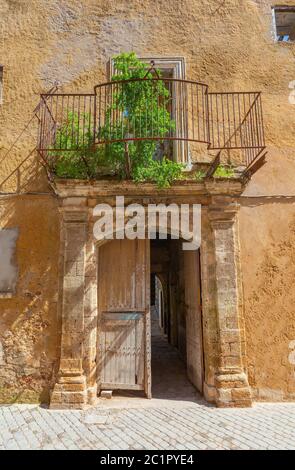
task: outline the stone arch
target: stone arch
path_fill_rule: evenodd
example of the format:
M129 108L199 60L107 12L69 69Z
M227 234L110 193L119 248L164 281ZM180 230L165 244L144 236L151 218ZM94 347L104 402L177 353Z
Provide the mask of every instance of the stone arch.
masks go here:
M179 236L179 237L174 239L179 239L185 241L190 241L192 237L190 232L181 232L180 236L178 231L168 226L167 229L164 227L158 226L152 227L152 231L159 234L161 233L165 234L174 235L175 237ZM115 239L117 234L122 234L122 230L117 230L112 230L108 231L110 232L106 232L105 237L99 240L94 240L94 243L97 249L106 243ZM148 238L148 232L146 229L146 237L144 238Z

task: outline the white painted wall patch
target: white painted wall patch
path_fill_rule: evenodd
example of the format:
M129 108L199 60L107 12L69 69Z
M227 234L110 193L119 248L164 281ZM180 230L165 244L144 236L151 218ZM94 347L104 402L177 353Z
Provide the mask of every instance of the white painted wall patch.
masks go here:
M18 228L9 228L5 229L0 229L0 294L13 294L16 289L18 270L15 257L16 247L16 243L18 236L19 231Z

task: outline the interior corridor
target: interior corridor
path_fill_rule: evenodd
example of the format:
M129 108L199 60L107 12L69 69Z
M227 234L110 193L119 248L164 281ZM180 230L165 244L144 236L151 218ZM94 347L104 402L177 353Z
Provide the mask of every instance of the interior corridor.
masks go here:
M169 343L167 338L159 327L159 319L155 307L151 307L151 324L152 335L151 339L152 359L152 398L159 399L189 401L195 401L201 396L189 381L187 377L186 365L180 356L178 350Z

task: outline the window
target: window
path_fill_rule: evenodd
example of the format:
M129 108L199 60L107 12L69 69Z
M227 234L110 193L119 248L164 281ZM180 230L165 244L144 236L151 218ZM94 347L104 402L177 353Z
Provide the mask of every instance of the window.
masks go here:
M283 6L273 7L273 15L275 28L276 40L280 42L290 42L295 41L295 4L293 7L287 6Z
M185 62L183 57L168 57L164 58L154 57L142 57L139 59L146 63L148 67L151 62L153 62L156 69L160 69L162 78L180 79L185 80ZM176 84L172 87L171 85L171 92L173 96L173 105L171 111L172 118L175 120L175 126L179 135L185 134L187 127L187 116L185 110L186 109L185 100L183 105L178 103L186 99L182 86ZM189 148L187 142L180 140L170 141L163 142L164 148L160 149L158 155L155 155L155 158L160 158L163 154L175 160L190 166ZM109 78L111 78L115 71L114 68L114 62L112 58L109 63Z

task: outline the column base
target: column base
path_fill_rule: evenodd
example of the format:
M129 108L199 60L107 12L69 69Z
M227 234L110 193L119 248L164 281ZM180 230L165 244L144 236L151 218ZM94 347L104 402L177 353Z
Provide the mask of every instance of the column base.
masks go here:
M87 404L87 398L86 379L80 368L76 368L75 365L80 365L81 360L76 362L67 360L68 361L62 360L58 380L54 387L51 397L50 404L50 409L83 409Z
M228 371L217 374L215 379L216 385L216 405L219 407L252 407L252 400L251 391L246 374L243 372L230 373Z
M87 400L86 383L85 377L81 377L81 382L83 378L84 383L74 383L70 382L66 383L56 383L56 384L52 393L50 403L50 409L84 409L87 404Z
M208 385L205 381L203 384L203 395L205 400L210 403L215 403L216 401L216 389L215 385L209 384Z

